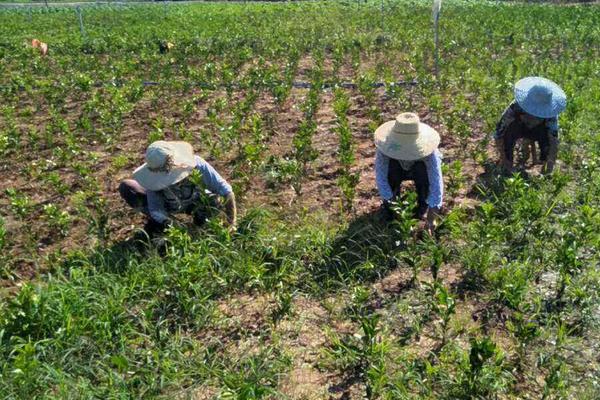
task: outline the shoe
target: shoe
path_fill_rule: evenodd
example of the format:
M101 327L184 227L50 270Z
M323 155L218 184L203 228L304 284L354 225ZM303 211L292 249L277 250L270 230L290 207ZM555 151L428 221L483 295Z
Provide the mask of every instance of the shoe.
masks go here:
M168 225L168 223L160 223L152 219L149 219L145 225L144 230L150 238L152 238L158 235L162 235Z

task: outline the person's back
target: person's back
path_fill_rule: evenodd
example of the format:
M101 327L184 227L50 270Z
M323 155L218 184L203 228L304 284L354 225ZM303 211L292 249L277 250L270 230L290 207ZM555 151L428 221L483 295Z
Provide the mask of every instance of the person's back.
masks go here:
M518 140L523 139L527 147L534 143L538 143L540 148L540 160L544 163L543 172L550 173L554 167L558 150L558 114L564 110L566 103L566 97L563 91L553 82L544 78L534 77L521 79L515 86L515 100L507 108L497 124L494 136L501 165L506 171L511 172L513 168L514 149Z
M133 179L124 180L119 187L119 191L124 200L134 209L149 217L145 229L150 235L162 232L171 222L171 215L179 213L185 213L193 216L195 224L202 225L211 214L212 209L224 206L230 225L235 228L237 215L235 196L230 185L209 163L199 156L195 156L191 145L185 142L175 142L159 141L151 144L146 153L146 163L134 171ZM195 170L199 174L202 184L190 178ZM224 198L223 204L219 201L218 196Z

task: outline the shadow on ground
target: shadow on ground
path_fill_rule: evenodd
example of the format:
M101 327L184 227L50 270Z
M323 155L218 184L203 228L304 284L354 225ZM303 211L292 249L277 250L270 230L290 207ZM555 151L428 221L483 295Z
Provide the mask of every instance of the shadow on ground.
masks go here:
M317 282L321 289L328 291L358 282L365 283L379 279L391 269L398 267L398 261L394 255L398 249L403 240L393 228L391 224L385 221L380 209L372 212L362 215L350 222L347 229L339 234L331 244L328 252L321 262L310 269L314 282Z

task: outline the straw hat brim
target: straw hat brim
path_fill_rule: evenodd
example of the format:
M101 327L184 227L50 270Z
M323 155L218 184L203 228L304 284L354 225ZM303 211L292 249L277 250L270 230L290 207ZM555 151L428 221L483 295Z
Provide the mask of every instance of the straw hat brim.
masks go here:
M196 161L192 147L189 143L183 142L170 142L171 154L173 165L170 171L152 171L146 163L136 169L133 174L133 178L143 187L147 190L154 191L159 191L179 182L189 176L196 166Z
M557 84L552 81L545 78L537 77L528 77L522 79L516 83L514 93L515 99L521 108L527 113L540 118L552 118L558 116L566 107L566 94ZM552 102L545 105L534 102L528 97L530 90L536 85L542 85L548 88L552 93Z
M427 124L419 123L419 132L415 134L410 134L394 133L393 130L395 123L394 119L385 123L378 128L375 132L375 142L377 149L387 156L393 159L411 161L420 159L431 154L438 148L440 141L440 136L438 132Z

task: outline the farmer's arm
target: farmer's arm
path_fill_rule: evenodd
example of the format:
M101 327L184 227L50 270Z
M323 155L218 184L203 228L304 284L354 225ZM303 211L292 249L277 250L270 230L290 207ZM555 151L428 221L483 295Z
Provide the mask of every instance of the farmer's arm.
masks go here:
M385 220L391 220L394 218L394 214L390 206L390 202L393 198L393 192L389 183L388 177L389 165L389 158L377 149L376 153L375 166L376 183L380 196L383 201L383 216Z
M203 182L208 190L225 198L225 211L230 225L235 226L237 222L237 209L235 196L231 186L210 164L200 157L196 156L196 161L197 163L196 167L201 174Z
M559 141L558 136L559 127L558 122L558 117L553 117L545 121L545 126L547 130L548 140L548 147L546 156L546 160L542 168L542 173L552 173L556 161L558 150Z
M516 111L517 105L515 101L506 108L496 126L496 129L494 135L494 140L501 140L505 132L508 127L516 118Z
M502 115L499 121L496 126L496 130L494 134L494 138L500 158L503 167L508 170L512 170L512 160L507 155L508 150L506 142L505 134L508 127L511 123L515 121L516 117L516 110L518 106L516 102L512 102L507 108ZM509 150L512 151L512 148Z
M380 196L384 202L392 200L393 196L393 193L389 183L388 177L389 165L389 157L385 155L378 150L376 151L375 166L376 183Z
M441 152L436 149L433 153L425 158L425 162L428 176L429 186L429 192L427 200L427 203L429 207L427 218L428 229L431 233L433 231L435 218L442 206L444 189L442 172L441 168L442 160Z
M153 191L147 191L148 211L151 219L161 224L167 224L169 221L169 216L165 209L164 200L161 194L157 192Z
M237 226L237 208L235 196L233 191L226 196L225 204L225 209L229 224L234 227Z

